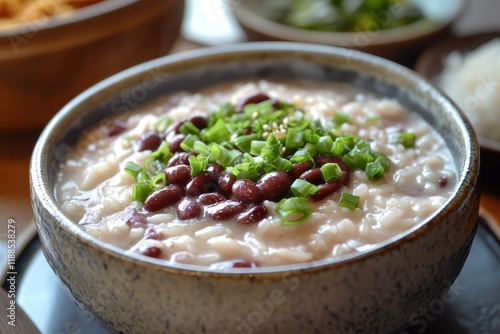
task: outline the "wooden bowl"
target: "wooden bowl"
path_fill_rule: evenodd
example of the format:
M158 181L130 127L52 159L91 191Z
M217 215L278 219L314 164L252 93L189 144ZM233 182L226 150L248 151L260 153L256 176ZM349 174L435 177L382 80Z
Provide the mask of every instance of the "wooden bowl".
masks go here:
M108 0L76 11L70 15L54 17L38 22L29 22L12 27L12 29L0 31L0 100L2 104L0 131L38 130L45 126L49 119L66 103L80 92L106 77L131 66L167 54L178 36L184 9L184 0L172 0L158 1L153 5L146 1L128 0Z
M421 54L416 63L415 70L421 74L434 81L443 69L444 61L451 52L456 51L465 54L496 38L500 38L500 31L498 32L484 32L462 37L453 37L432 45ZM485 186L495 186L500 185L500 176L497 174L500 169L500 142L498 141L478 136L478 140L480 145L481 161L481 178Z

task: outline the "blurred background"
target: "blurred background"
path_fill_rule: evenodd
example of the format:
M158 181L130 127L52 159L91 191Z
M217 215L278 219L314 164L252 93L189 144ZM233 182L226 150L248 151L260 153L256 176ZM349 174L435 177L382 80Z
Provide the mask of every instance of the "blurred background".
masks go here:
M306 1L268 0L152 0L148 1L124 0L41 0L37 6L29 9L15 6L27 5L27 0L12 1L0 0L0 267L2 271L7 261L6 243L8 219L15 219L18 256L35 234L30 203L28 174L31 151L43 127L58 110L73 97L98 81L133 65L165 55L204 47L259 40L284 40L334 45L366 51L395 61L433 79L435 74L434 65L441 66L446 53L453 50L436 50L436 46L452 40L451 47L468 46L471 42L459 38L486 32L490 33L484 42L500 34L500 1L484 0L410 1L410 7L405 1L363 0ZM500 178L485 174L481 213L493 234L500 235L500 193L496 189ZM495 140L481 141L483 170L492 169L495 176L500 166L500 144ZM476 333L500 333L500 304L489 311L496 322L487 322L490 327ZM367 15L376 15L377 21L367 20ZM499 278L498 267L492 276ZM42 314L36 321L45 321ZM47 270L42 263L40 269ZM29 310L37 309L26 305ZM337 23L331 24L332 17Z

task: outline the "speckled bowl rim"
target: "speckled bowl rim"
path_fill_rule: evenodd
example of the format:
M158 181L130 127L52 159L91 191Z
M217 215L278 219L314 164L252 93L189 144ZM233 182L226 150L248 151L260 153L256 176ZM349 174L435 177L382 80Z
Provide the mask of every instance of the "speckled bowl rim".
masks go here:
M368 32L336 32L310 31L293 27L278 23L258 15L251 10L247 8L242 4L231 6L233 12L238 21L244 25L256 31L280 40L284 40L294 42L303 42L352 47L375 47L405 41L417 39L427 35L435 33L446 28L464 12L466 6L467 0L458 0L457 5L448 17L433 24L429 24L429 22L417 22L403 27L385 30L376 34ZM352 42L359 34L369 36L370 43L357 45Z
M420 237L436 226L460 206L470 192L474 191L479 170L479 150L476 137L470 124L456 105L437 87L422 76L402 66L381 58L356 51L349 50L349 59L363 65L383 67L386 73L398 73L424 88L445 108L450 110L465 140L465 158L462 177L458 179L452 196L446 201L441 210L412 228L385 241L370 249L333 258L298 264L252 268L240 268L227 271L218 271L202 266L173 263L163 260L149 258L129 252L101 241L87 233L63 214L56 201L48 179L50 147L58 144L57 139L64 130L65 126L72 122L72 110L88 100L97 103L110 96L102 93L112 91L115 86L122 87L124 82L138 84L148 70L163 66L184 65L207 58L221 56L274 52L282 53L287 52L313 53L345 57L346 50L337 47L284 42L260 42L239 44L201 49L168 56L141 64L119 73L91 87L72 100L56 114L43 131L35 146L31 160L30 177L32 184L32 202L35 195L38 200L55 219L49 223L57 223L68 233L74 236L77 241L119 260L143 267L148 270L162 271L189 276L205 276L237 279L243 277L280 279L284 277L317 272L368 260Z
M107 0L85 7L81 8L73 12L66 15L59 15L35 22L20 23L0 29L0 39L5 38L10 38L14 35L23 35L30 31L33 29L32 25L36 26L36 32L52 29L72 24L103 15L128 6L141 0Z

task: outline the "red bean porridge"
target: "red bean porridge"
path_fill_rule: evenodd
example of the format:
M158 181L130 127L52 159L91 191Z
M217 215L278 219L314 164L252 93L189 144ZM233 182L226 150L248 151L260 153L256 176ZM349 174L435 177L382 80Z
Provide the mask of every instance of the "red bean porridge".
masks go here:
M56 196L65 214L96 238L130 251L175 262L223 268L279 265L320 260L367 249L413 227L432 215L447 201L456 183L456 172L451 154L443 140L420 116L407 110L395 100L376 96L346 84L297 81L286 82L258 80L220 85L195 93L177 93L95 128L81 138L75 149L61 167L56 190Z

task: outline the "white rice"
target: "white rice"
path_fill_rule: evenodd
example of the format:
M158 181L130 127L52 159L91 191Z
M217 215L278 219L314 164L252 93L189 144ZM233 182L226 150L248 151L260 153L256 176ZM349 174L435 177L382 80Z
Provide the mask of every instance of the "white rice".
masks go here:
M444 62L444 68L437 81L440 86L460 105L473 125L478 135L485 138L500 141L500 100L500 38L497 38L464 55L456 51L448 55Z

